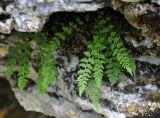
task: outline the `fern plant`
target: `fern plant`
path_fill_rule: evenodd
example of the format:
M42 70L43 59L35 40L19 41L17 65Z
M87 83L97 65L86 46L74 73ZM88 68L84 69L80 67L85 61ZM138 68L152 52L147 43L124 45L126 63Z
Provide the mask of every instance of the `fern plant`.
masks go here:
M101 96L101 91L99 87L97 85L96 81L92 80L90 81L89 82L87 88L88 93L92 101L92 102L96 109L94 110L98 111L99 109L99 104Z
M35 52L35 58L37 63L38 61L39 66L38 70L39 76L37 84L38 88L40 94L44 94L46 92L48 85L56 81L57 75L58 74L56 66L56 60L54 56L54 54L57 49L60 45L65 39L66 36L71 34L73 23L70 23L69 26L63 27L61 32L56 32L52 38L48 40L47 37L47 33L39 33L33 34L35 33L30 33L19 35L18 36L19 38L26 39L33 39L34 42L36 42L36 47L32 48L34 46L30 45L30 43L25 41L19 42L15 44L16 46L11 49L7 62L7 66L6 73L9 79L12 75L14 71L14 69L13 69L16 65L17 63L18 69L18 87L22 90L24 89L27 83L27 77L29 73L30 63L30 59L29 61L30 55L29 55L31 47L34 52Z
M16 60L17 62L16 58L18 55L17 56L17 52L16 48L12 48L12 50L10 50L10 52L9 56L7 60L7 65L6 63L7 67L6 70L6 74L8 78L11 78L12 74L13 74L15 65L16 65Z
M58 32L54 34L56 35L46 44L44 41L44 43L40 43L38 56L39 58L39 63L40 67L39 72L38 89L40 93L40 94L44 94L46 92L47 88L49 85L50 84L55 82L57 77L58 72L57 71L56 64L56 60L54 56L54 54L57 49L60 45L65 39L66 35L70 35L71 34L71 30L72 30L71 26L69 27L65 27L61 28L64 30L62 32Z
M53 37L52 34L44 33L30 33L21 35L21 38L26 38L33 41L36 45L34 46L30 43L23 41L19 43L13 48L12 48L8 57L6 74L10 79L14 71L14 66L18 65L18 87L22 90L24 89L27 83L27 77L29 73L30 64L34 63L30 61L30 55L29 53L31 49L34 53L34 62L38 63L37 69L39 76L37 82L38 89L40 94L44 94L46 91L49 84L56 82L56 80L58 73L56 66L56 60L55 56L56 50L60 47L61 43L69 37L71 39L78 38L77 34L82 35L80 39L85 39L85 37L89 37L88 41L84 40L87 49L83 53L84 57L80 61L78 75L77 80L79 92L79 96L82 96L85 91L86 91L95 108L96 111L98 111L100 105L101 91L101 87L104 73L106 73L107 77L112 87L118 82L123 81L125 77L123 73L125 70L133 76L135 73L136 67L126 48L124 48L123 43L118 34L114 30L113 26L109 24L110 20L108 17L104 17L103 14L99 14L98 18L94 19L94 23L90 26L95 25L90 29L88 26L83 29L92 30L84 33L81 29L84 22L80 19L78 17L76 21L78 25L73 24L75 23L70 22L68 26L62 26L61 31L59 31L59 27L55 29ZM73 31L78 31L80 32L74 35L77 37L72 37ZM86 17L86 23L90 23L89 17Z
M78 84L79 88L79 96L81 96L85 89L87 85L88 80L91 78L91 73L93 72L91 72L93 69L92 65L93 61L93 57L92 59L90 52L84 52L84 54L86 57L87 58L83 58L80 62L81 62L79 66L82 68L82 69L78 71L78 75L79 75L77 79Z
M18 74L18 88L19 86L20 90L23 90L27 83L27 78L29 71L29 53L28 49L30 46L28 42L18 42L17 44L16 42L16 47L13 47L10 52L10 56L8 60L7 61L7 66L6 73L8 77L8 78L12 78L11 77L14 71L14 67L16 64L17 62L18 64L18 68L19 66L18 71L19 69Z
M119 36L113 30L113 26L108 24L109 19L108 18L104 19L105 18L102 19L101 15L100 15L96 25L94 26L95 30L93 38L93 40L88 43L87 46L87 51L84 52L84 56L85 57L80 60L80 69L78 72L78 76L77 81L79 89L79 95L82 96L83 92L86 90L91 99L96 111L97 110L98 112L100 97L100 89L104 72L106 72L108 78L112 86L118 82L120 81L124 81L124 72L123 74L124 68L128 72L133 76L135 73L135 64L134 64L132 59L129 55L127 51L124 47L122 42Z

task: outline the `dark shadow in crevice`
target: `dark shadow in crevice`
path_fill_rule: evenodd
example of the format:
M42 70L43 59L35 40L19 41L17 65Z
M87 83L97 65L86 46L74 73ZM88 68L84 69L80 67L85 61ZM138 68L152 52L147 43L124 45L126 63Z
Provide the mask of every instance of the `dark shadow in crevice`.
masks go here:
M6 23L4 22L11 17L10 14L0 14L0 22Z

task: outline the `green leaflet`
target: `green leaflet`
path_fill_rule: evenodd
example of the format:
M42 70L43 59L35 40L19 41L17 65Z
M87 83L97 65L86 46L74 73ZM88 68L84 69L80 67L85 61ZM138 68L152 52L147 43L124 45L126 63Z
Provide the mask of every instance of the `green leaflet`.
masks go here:
M25 87L27 83L27 77L29 73L29 59L27 57L23 57L23 58L20 63L19 65L19 69L17 70L19 70L18 75L18 87L21 89L19 90L23 90Z
M50 84L56 81L57 75L57 69L55 63L56 65L56 62L53 53L55 50L54 51L55 47L53 46L49 46L53 44L53 42L51 43L46 47L47 46L41 46L40 52L39 55L40 53L39 57L40 59L39 63L40 67L39 72L38 87L39 92L40 94L44 94L46 92L47 88L49 85Z
M89 75L91 75L91 71L93 67L92 67L91 63L92 64L90 57L87 58L87 57L83 59L80 64L81 70L78 71L78 76L77 80L79 89L79 96L83 96L82 95L87 85L87 83L91 76ZM86 56L88 56L87 54ZM84 60L86 61L83 61Z
M14 68L16 64L16 59L12 57L13 58L9 58L7 61L7 65L6 74L8 78L11 78L12 74L13 74Z
M86 90L92 102L95 107L96 112L99 108L100 96L100 90L104 72L105 71L107 75L107 77L111 85L112 86L118 82L123 81L125 77L123 73L124 69L125 69L132 75L136 74L135 73L135 64L134 64L132 59L129 55L127 51L124 47L122 42L120 38L116 33L117 32L113 32L113 26L106 23L109 22L103 19L96 22L98 22L95 26L95 32L92 41L91 41L85 44L87 44L87 51L84 52L84 58L82 58L80 62L77 81L79 89L79 95L82 96L83 92Z
M18 37L26 40L30 39L31 40L32 38L32 43L33 43L35 47L33 49L30 43L31 42L24 41L20 42L16 42L14 47L10 50L10 54L8 55L7 64L6 75L7 73L8 78L12 78L11 77L14 71L14 68L17 64L18 68L18 87L22 90L24 89L28 81L27 78L29 73L30 63L30 50L32 49L35 53L34 52L35 61L38 62L39 66L38 70L39 76L37 84L38 88L40 94L44 94L50 84L55 82L58 74L56 66L56 61L54 57L54 54L57 49L60 45L62 41L64 41L66 36L71 34L72 28L73 23L70 23L68 27L63 27L61 32L56 32L52 38L48 40L47 37L47 33L28 33L20 35L18 35Z
M97 86L95 82L96 81L91 80L91 82L90 80L88 84L87 91L88 92L90 99L91 97L92 103L94 106L96 111L98 112L100 104L99 106L99 104L101 96L101 89L98 87Z
M49 85L55 83L58 75L56 64L56 60L54 55L59 48L63 42L67 39L67 44L70 40L79 39L77 41L80 39L83 40L84 45L86 45L86 50L82 53L84 57L80 60L79 69L77 76L77 81L79 93L79 96L82 96L85 91L89 96L94 106L96 111L98 111L100 104L99 104L101 96L101 88L102 82L104 78L104 72L106 75L108 80L112 86L119 82L124 81L125 77L123 73L125 70L133 76L135 73L136 68L132 58L129 54L127 50L123 45L123 43L117 33L113 29L113 25L108 24L110 23L108 16L104 18L103 13L100 13L95 21L96 22L92 23L92 27L84 27L84 29L88 28L86 32L84 33L82 28L86 21L90 23L89 17L83 17L86 19L84 23L79 17L76 20L77 24L72 22L66 23L62 23L61 28L57 27L54 29L54 32L28 33L19 35L19 37L25 40L17 43L12 48L8 56L6 73L9 79L13 75L14 67L17 66L18 68L18 87L22 90L24 89L28 81L27 77L28 77L30 65L34 63L30 61L31 57L30 51L32 50L34 53L34 60L37 66L36 70L37 70L39 75L37 85L40 94L45 94ZM80 45L75 45L76 49ZM68 26L63 25L68 23ZM78 33L73 33L78 30ZM80 42L75 42L75 44ZM88 41L86 40L88 37ZM26 41L32 42L30 43ZM34 46L31 44L35 44Z

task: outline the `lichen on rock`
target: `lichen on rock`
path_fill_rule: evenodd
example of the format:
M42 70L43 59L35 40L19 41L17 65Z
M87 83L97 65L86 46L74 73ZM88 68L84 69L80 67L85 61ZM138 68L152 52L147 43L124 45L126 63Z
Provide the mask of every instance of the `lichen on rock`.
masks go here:
M146 37L150 38L159 45L160 45L160 22L159 24L160 18L160 7L158 6L156 6L151 4L145 3L147 4L136 4L126 5L124 9L124 13L125 17L128 21L129 22L136 28L141 31L141 34Z

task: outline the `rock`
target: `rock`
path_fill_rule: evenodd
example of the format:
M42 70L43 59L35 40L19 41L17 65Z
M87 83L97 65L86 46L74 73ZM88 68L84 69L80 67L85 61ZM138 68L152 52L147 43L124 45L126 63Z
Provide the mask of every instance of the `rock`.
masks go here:
M142 35L150 39L151 39L159 45L160 45L160 22L159 24L160 18L160 7L158 6L157 6L150 4L132 4L130 5L126 5L124 9L124 13L125 17L128 21L130 23L136 28L140 30Z
M1 58L5 57L8 53L9 49L8 51L8 46L0 43L0 58Z
M8 18L5 22L1 22L0 20L0 32L6 34L10 34L13 28L13 19L11 17L9 20Z
M156 66L160 65L160 57L150 56L139 56L141 57L137 57L136 60L143 62L146 62L151 64L158 65Z
M58 62L58 70L59 74L57 82L55 85L50 85L48 89L46 94L44 96L40 96L37 90L36 85L32 84L32 86L28 86L24 91L20 91L16 86L16 84L15 80L10 80L10 83L16 97L19 102L26 110L31 111L35 111L43 113L50 116L55 116L58 118L102 118L103 115L104 117L105 118L123 118L135 116L139 114L142 114L146 112L155 112L153 111L160 108L160 104L156 102L151 102L144 99L148 99L143 95L148 95L148 89L150 93L153 92L157 91L158 88L154 89L156 88L151 85L143 86L138 86L132 81L127 81L130 85L134 86L134 88L138 90L134 91L136 92L130 93L129 92L125 93L121 91L112 90L111 87L108 87L104 84L102 87L102 94L101 105L99 111L97 112L94 111L94 108L90 101L85 97L83 99L79 97L78 96L76 91L75 78L77 67L79 60L77 56L73 55L66 56L58 54L57 53L56 58L62 61ZM0 75L5 72L1 72L2 70L5 71L5 64L4 62L0 68L4 69L0 70ZM36 77L34 76L38 74L32 74L37 72L33 70L29 77ZM111 108L113 109L115 110L111 110Z
M72 101L71 102L68 98L64 98L60 96L54 96L55 92L53 95L51 93L44 96L40 96L37 91L37 90L34 85L34 87L31 87L26 91L21 92L18 88L13 88L16 97L20 103L26 110L31 111L35 110L33 111L41 112L47 115L54 116L58 118L97 118L95 117L101 118L100 114L104 116L106 117L104 118L115 118L116 115L117 117L118 118L125 118L127 114L121 113L119 113L108 109L109 106L102 107L102 105L97 115L93 110L93 107L89 101L80 99L79 97L72 97ZM107 88L103 86L103 95L102 99L106 99L110 101L115 106L116 110L117 111L122 112L126 112L131 115L128 116L134 116L135 114L142 113L145 111L149 111L149 109L156 110L154 109L160 108L160 104L155 103L147 102L142 99L140 94L126 94L120 93L116 91L111 91ZM91 112L86 112L88 111L93 111ZM64 94L63 92L63 96L65 96ZM58 110L61 109L60 111Z
M151 0L152 2L157 4L160 5L160 0Z
M17 31L24 32L37 32L41 30L45 22L45 21L40 18L36 15L35 16L32 14L22 14L24 15L20 15L16 17L15 16L15 21L16 25L15 23L15 29L17 29Z
M56 116L56 118L97 118L95 117L101 118L101 116L95 113L84 112L75 105L77 104L72 104L74 103L68 101L63 98L56 98L52 96L52 97L48 95L47 94L43 96L39 96L39 94L36 89L35 87L29 89L30 92L19 92L19 90L17 89L13 89L13 90L15 93L16 98L17 98L22 106L28 111L33 111L34 108L34 111L41 112L47 115L52 116Z
M6 34L10 34L13 29L13 28L21 32L37 32L41 30L44 24L50 15L55 12L64 11L73 11L78 12L91 11L95 11L104 6L103 3L97 3L92 0L80 0L76 1L70 0L37 0L39 1L31 0L20 0L14 1L10 0L12 1L4 1L0 2L0 17L3 17L2 14L9 14L10 16L10 18L4 18L5 22L2 22L0 19L0 32Z
M154 47L153 42L151 39L146 38L140 42L137 41L136 38L135 38L131 36L125 36L125 40L128 42L132 43L133 47L138 48L136 47L144 46L148 48L149 49Z
M14 29L20 32L37 32L41 30L51 14L57 12L64 11L73 12L71 11L78 12L95 11L101 8L109 6L116 10L117 10L124 14L125 17L128 21L131 24L136 28L140 30L143 36L149 38L147 39L151 39L159 45L160 45L160 26L159 22L160 18L160 7L156 5L152 4L152 3L156 3L159 5L160 1L158 0L151 0L151 3L148 3L144 2L144 0L109 0L103 1L105 0L96 0L98 1L92 0L15 0L17 1L9 0L4 0L0 2L0 17L4 17L4 18L0 19L0 32L6 34L10 34L13 29ZM2 15L9 15L9 17L5 17Z
M157 91L158 92L153 92L149 93L148 98L148 100L155 102L160 102L160 90L159 92Z
M47 92L44 96L40 96L34 83L32 86L27 86L23 92L16 88L16 80L9 80L16 97L19 102L26 110L33 111L41 112L47 115L54 116L58 118L96 118L96 117L100 118L103 116L106 118L122 118L135 116L139 114L143 114L146 112L153 112L160 108L160 104L156 102L149 102L145 99L148 92L154 92L158 90L158 87L150 85L144 87L136 85L134 81L128 81L123 84L119 84L118 86L120 90L116 90L106 86L106 82L105 81L102 87L102 95L101 104L99 112L95 112L93 106L87 97L87 95L82 98L78 97L77 92L76 77L77 69L79 62L79 58L75 55L68 54L68 56L57 53L56 56L58 62L57 66L59 74L57 82L55 85L50 85ZM10 0L0 2L0 9L1 14L9 14L8 17L0 18L0 23L3 25L0 25L0 32L8 34L14 29L21 32L36 32L40 31L50 15L55 12L62 11L75 11L77 12L92 11L96 10L105 6L110 6L122 12L125 16L128 21L135 27L141 31L143 36L147 37L145 41L140 43L135 40L131 40L132 44L136 47L138 47L142 45L148 48L152 48L153 44L151 40L159 44L159 23L157 23L159 18L159 7L155 5L151 4L143 3L143 1L134 3L130 0L125 0L117 1L119 0L105 1L105 2L100 0L96 2L92 0L18 0L14 1ZM5 77L5 73L6 67L4 60L8 52L8 48L5 46L0 46L0 58L4 58L0 62L0 77ZM152 64L159 65L159 57L147 56L141 56L136 59L143 62L147 62ZM38 75L35 69L31 66L30 71L28 78L36 83ZM136 87L133 93L128 92L126 93L121 90L129 89L132 87ZM11 22L9 26L7 24L7 20L10 20ZM131 84L130 88L126 85ZM129 76L125 78L130 80ZM115 7L115 3L119 4ZM14 36L12 40L16 40ZM1 4L1 3L5 2L5 4ZM4 40L3 36L1 40ZM15 66L15 71L17 69ZM127 4L124 2L128 2Z
M131 3L143 1L144 0L122 0L120 1L127 2L133 2Z
M158 91L158 87L155 85L149 84L143 87L148 90Z
M4 98L2 99L0 99L0 117L3 118L36 118L34 117L39 118L52 118L54 117L45 116L44 114L35 112L31 111L33 112L28 112L24 110L22 106L21 107L14 95L12 90L11 90L10 86L8 82L5 78L0 78L0 96Z

